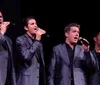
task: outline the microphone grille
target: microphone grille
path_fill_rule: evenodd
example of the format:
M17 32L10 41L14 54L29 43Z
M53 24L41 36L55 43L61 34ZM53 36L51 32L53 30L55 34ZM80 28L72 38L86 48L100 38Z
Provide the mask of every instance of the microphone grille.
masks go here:
M81 38L83 37L79 37L79 40L83 39Z
M40 28L37 28L38 31Z

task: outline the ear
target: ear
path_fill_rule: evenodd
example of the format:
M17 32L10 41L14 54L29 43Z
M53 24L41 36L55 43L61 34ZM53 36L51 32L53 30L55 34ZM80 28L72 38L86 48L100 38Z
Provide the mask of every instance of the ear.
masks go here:
M28 29L27 26L24 26L24 28L27 32Z
M68 32L65 32L65 37L68 37Z
M94 37L93 40L96 41L96 37Z

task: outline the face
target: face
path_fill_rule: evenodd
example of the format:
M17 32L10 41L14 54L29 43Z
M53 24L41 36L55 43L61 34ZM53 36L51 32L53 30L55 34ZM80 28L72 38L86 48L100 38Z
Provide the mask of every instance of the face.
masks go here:
M95 37L94 38L95 44L100 47L100 31L99 34Z
M1 28L1 24L3 21L3 17L1 11L0 14L0 26Z
M25 28L25 31L26 29L28 33L32 35L36 33L37 31L36 27L37 29L37 24L35 19L30 19L28 22L28 26L23 27Z
M76 44L78 42L79 36L79 28L78 27L74 27L74 26L69 29L71 30L65 33L65 34L67 42L71 44Z

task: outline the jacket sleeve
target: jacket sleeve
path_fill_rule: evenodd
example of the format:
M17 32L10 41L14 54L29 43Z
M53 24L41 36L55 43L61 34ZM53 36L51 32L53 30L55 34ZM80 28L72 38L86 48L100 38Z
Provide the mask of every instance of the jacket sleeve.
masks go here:
M10 49L8 50L9 54L7 66L7 75L6 84L4 85L8 84L6 85L16 85L16 78L15 67L14 60L13 51L12 47L13 49L12 44L11 38L10 40L6 35L5 37L6 39L10 46L9 45ZM10 50L11 48L11 52Z
M97 65L96 60L91 52L91 51L87 52L84 52L86 59L86 64L87 70L88 68L90 72L94 72L98 69Z
M27 61L32 59L34 55L37 51L38 49L39 51L39 49L42 44L38 41L37 40L32 43L29 47L29 49L26 45L26 42L24 40L17 38L16 41L16 48L19 54L22 58L22 59L27 60Z
M50 62L48 68L48 82L47 80L48 84L49 85L54 85L55 72L56 68L55 70L56 66L56 59L57 55L55 50L53 49L52 55L50 59Z

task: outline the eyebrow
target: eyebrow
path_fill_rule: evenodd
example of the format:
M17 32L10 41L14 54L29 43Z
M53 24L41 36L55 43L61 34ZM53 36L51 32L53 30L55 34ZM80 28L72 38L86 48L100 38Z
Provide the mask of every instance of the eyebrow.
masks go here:
M29 24L35 24L33 23L35 22L31 23Z

